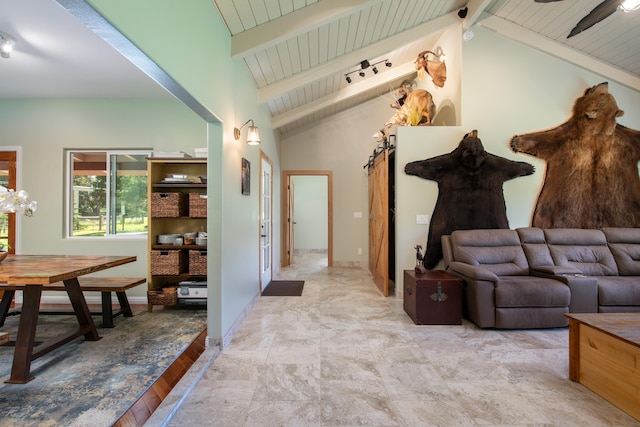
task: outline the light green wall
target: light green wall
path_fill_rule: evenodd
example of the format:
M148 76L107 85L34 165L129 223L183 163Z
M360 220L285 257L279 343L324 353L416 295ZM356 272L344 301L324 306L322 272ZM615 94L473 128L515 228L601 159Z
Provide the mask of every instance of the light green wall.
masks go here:
M147 239L124 237L116 239L86 238L64 239L64 177L65 169L63 149L68 148L130 148L153 149L162 151L177 150L192 152L206 136L206 125L181 103L173 99L162 100L42 99L22 100L0 99L0 127L2 134L0 141L0 150L16 147L20 150L19 171L21 181L19 187L29 192L30 198L38 202L38 209L34 216L19 218L17 252L32 254L79 254L136 255L139 262L119 267L112 274L147 277ZM146 297L146 288L139 287L129 292L133 296Z
M270 130L270 118L267 109L257 105L257 88L243 61L230 59L230 36L211 0L193 0L182 2L171 0L91 0L91 4L107 19L223 123L209 125L208 145L209 155L209 254L208 264L209 276L208 332L210 337L224 338L259 292L259 202L257 185L250 196L241 196L240 185L241 158L246 158L252 163L252 181L258 184L260 148L274 161L274 188L279 188L280 172L274 134ZM250 118L254 119L256 126L261 127L261 147L250 147L242 142L247 135L244 128L242 141L234 141L233 128ZM280 266L280 247L275 244L273 265ZM279 195L274 200L274 218L279 218ZM280 233L278 224L274 223L274 236Z
M294 192L294 249L297 250L327 250L328 246L328 176L304 176L300 175L292 177Z

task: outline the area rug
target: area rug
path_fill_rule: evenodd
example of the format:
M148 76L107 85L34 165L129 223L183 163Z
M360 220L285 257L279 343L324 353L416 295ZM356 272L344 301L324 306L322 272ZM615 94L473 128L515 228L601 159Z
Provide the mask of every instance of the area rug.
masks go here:
M93 427L110 426L144 392L197 336L206 326L206 309L197 309L173 310L157 310L151 313L145 311L135 312L132 318L117 318L115 328L111 329L97 328L103 339L95 341L76 340L34 361L31 371L35 379L23 385L3 383L9 378L14 347L0 345L0 423L3 427L24 426L46 426ZM73 327L75 319L69 316L40 316L37 337L39 341ZM13 341L17 328L18 316L8 317L1 330L10 333ZM100 326L100 317L93 318Z
M303 289L304 281L298 281L283 280L279 281L271 281L261 294L264 296L301 296Z

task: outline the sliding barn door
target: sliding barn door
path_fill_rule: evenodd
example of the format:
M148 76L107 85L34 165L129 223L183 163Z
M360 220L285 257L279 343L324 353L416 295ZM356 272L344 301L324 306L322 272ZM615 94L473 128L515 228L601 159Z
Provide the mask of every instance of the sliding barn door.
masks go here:
M388 192L389 157L388 150L383 150L374 160L373 166L369 167L369 268L374 277L374 281L384 296L389 296L389 236L388 232L389 228L388 207L389 201Z

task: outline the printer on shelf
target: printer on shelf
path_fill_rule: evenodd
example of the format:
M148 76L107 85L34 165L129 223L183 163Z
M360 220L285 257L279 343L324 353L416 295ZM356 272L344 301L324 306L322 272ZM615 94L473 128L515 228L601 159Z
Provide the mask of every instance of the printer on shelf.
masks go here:
M179 282L178 297L178 303L183 304L207 304L207 280L186 280Z

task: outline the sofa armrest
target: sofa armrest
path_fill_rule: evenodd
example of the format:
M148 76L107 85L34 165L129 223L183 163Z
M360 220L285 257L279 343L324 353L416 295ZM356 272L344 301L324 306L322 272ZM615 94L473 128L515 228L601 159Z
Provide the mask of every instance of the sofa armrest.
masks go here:
M538 266L530 268L530 272L535 275L537 273L541 273L546 276L548 275L557 276L562 276L566 275L571 276L575 276L582 275L582 271L574 267L570 266L565 266L549 265L547 266Z
M471 265L457 261L450 262L449 268L451 271L470 279L475 280L490 281L496 283L499 281L498 276L494 273L484 268Z
M530 273L535 276L550 278L557 280L565 284L569 287L571 294L571 298L569 308L569 312L574 313L598 313L598 301L597 278L583 275L581 271L573 267L567 266L538 266L530 268Z

